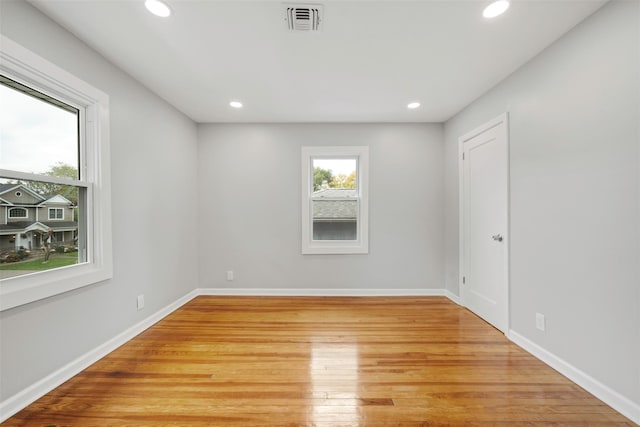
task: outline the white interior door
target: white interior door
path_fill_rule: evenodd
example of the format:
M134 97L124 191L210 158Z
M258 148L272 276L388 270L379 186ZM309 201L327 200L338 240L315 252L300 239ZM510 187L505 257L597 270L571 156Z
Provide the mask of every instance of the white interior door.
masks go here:
M461 204L461 270L462 274L461 295L463 304L471 310L500 330L506 333L508 326L508 149L507 115L505 114L460 138L462 155Z

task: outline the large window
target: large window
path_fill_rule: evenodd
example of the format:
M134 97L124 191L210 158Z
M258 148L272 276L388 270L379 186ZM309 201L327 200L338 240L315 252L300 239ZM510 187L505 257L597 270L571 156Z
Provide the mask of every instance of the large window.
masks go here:
M27 210L23 208L9 208L9 213L8 217L11 218L28 218Z
M108 96L5 37L0 35L0 210L6 209L8 214L0 216L0 309L6 309L94 283L111 277L111 250L108 130ZM17 218L13 212L19 209L29 212L22 221L2 222L5 217Z
M303 147L302 152L302 254L347 254L368 253L368 147Z

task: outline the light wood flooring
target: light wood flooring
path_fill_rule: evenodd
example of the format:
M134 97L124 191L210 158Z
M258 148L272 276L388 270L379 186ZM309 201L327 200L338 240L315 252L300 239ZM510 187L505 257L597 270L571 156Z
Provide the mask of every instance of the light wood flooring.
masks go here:
M505 336L465 309L442 297L207 297L200 296L5 422L6 426L308 426L501 426L536 425L595 426L636 425L508 340Z

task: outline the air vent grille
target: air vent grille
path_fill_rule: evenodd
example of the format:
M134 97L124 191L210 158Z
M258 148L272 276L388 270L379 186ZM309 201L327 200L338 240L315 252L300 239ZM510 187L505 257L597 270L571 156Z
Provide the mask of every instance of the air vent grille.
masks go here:
M286 11L286 18L289 31L300 31L304 32L319 31L322 20L322 5L296 5L289 4L285 5Z

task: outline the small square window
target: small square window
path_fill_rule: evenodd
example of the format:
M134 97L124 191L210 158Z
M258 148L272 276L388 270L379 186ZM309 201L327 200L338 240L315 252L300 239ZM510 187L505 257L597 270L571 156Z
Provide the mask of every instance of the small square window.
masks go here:
M64 212L63 208L49 208L48 211L48 219L51 220L60 220L64 218Z

